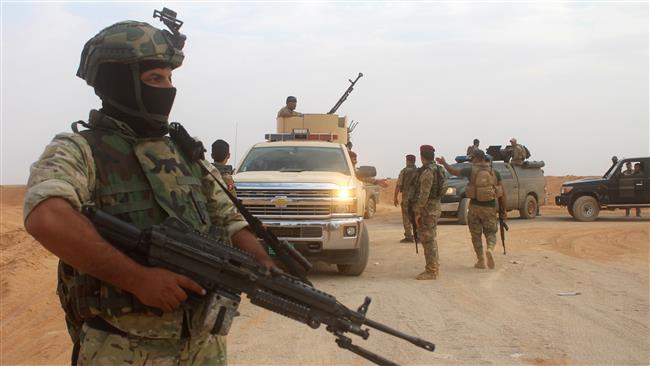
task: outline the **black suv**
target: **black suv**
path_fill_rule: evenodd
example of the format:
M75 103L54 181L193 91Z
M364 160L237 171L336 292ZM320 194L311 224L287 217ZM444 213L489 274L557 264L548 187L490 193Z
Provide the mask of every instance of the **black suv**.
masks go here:
M613 164L601 178L590 178L574 181L564 182L561 188L561 194L555 197L555 203L560 206L566 206L570 214L578 221L592 221L596 219L601 209L626 209L646 207L650 207L650 177L649 173L650 163L650 157L618 159L614 156L612 160Z

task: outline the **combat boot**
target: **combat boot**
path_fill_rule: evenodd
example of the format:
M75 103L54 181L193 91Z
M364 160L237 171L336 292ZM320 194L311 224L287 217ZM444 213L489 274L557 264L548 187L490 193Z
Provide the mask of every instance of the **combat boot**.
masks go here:
M475 268L480 269L484 269L488 268L486 266L485 260L483 255L478 255L477 258L478 259L474 266Z
M413 243L414 241L413 237L406 237L402 239L401 238L400 243Z
M493 248L487 248L486 252L487 260L487 264L488 268L493 269L495 268L495 266Z
M426 270L415 277L416 280L433 280L437 279L437 271L430 271Z

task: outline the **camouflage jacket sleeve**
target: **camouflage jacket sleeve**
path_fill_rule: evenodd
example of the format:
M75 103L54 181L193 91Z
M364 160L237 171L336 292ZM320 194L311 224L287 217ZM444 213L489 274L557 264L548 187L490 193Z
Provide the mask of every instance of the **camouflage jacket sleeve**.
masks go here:
M80 210L82 205L91 200L91 194L94 190L95 182L95 165L90 148L86 140L81 135L70 133L62 133L55 136L53 140L48 144L38 160L31 165L29 178L26 191L23 210L23 220L25 220L31 211L41 202L52 197L59 197L68 201L75 209Z
M435 178L433 170L431 168L427 168L422 170L419 176L418 185L417 200L415 204L414 210L416 214L420 214L424 210L429 199L430 192L433 185L433 181Z
M206 197L208 201L208 211L211 218L212 224L226 228L230 237L242 229L248 226L247 222L244 219L239 213L232 202L210 174L205 174L202 178L202 186ZM218 170L212 164L206 163L205 165L209 168L211 172L222 184L226 185Z
M285 106L278 111L277 117L287 117L298 116L302 116L303 114L296 111L293 111L289 109L289 108Z

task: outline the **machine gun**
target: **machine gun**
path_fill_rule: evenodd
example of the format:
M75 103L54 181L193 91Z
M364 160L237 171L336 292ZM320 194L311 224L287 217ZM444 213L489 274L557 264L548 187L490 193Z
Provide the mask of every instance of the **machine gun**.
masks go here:
M359 73L356 79L353 81L349 78L350 85L340 98L327 114L334 114L342 104L347 98L352 91L354 87L354 86L357 82L363 75L362 73Z
M162 11L154 10L153 18L159 18L171 31L170 38L176 48L181 49L183 48L186 40L186 36L180 33L179 31L183 24L183 21L177 19L177 13L170 9L164 7ZM168 33L168 31L163 31Z
M89 218L99 233L111 244L145 265L163 268L192 278L210 293L227 300L219 305L218 315L210 325L212 334L227 335L242 293L246 294L252 304L282 315L317 329L322 324L326 325L326 330L335 335L337 345L379 365L396 365L394 362L354 344L346 334L350 333L365 339L369 338L369 327L402 339L429 351L434 351L436 345L425 340L405 334L366 317L371 298L366 297L364 303L355 311L340 303L336 298L276 269L268 270L247 253L222 243L209 236L199 233L175 218L168 218L161 224L142 230L131 224L116 218L92 206L85 205L81 211Z
M302 281L307 282L306 274L312 267L311 263L299 252L286 241L281 241L271 232L264 227L260 220L252 215L246 208L227 188L212 172L212 170L204 159L205 149L201 141L192 138L184 127L179 122L172 122L169 126L170 138L179 145L179 147L190 160L199 164L211 175L214 180L221 188L244 218L248 223L251 230L268 246L273 250L282 263L292 275L301 279Z

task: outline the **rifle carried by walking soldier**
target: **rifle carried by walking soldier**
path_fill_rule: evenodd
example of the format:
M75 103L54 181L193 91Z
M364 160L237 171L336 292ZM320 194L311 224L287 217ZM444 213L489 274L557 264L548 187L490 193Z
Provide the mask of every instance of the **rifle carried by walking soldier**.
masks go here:
M500 217L499 218L500 234L503 250L503 254L506 255L505 235L505 231L509 231L509 227L505 220Z

